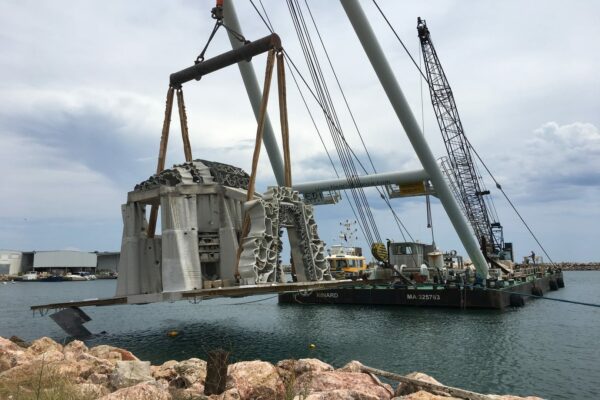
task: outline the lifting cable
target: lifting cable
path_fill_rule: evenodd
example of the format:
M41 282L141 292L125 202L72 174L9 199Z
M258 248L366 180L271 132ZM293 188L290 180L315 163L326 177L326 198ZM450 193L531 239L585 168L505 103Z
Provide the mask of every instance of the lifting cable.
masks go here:
M321 133L317 125L315 120L297 80L294 70L290 68L290 72L294 81L296 87L298 91L306 109L319 138L321 142L332 167L338 179L340 176L324 141ZM267 12L261 0L259 0L264 13L266 14L264 18L252 0L250 0L253 7L269 31L273 34L274 29ZM346 190L343 189L344 197L350 207L355 218L355 220L359 220L357 213L353 204L348 195ZM361 223L358 223L364 238L366 238L366 233ZM286 64L290 65L289 57L286 52L284 55ZM300 73L294 65L294 68L299 75ZM305 84L307 84L303 77L301 76Z
M477 158L481 163L495 184L497 188L502 194L528 231L552 265L556 266L556 265L549 255L532 230L509 197L498 182L477 151L465 135L465 138L469 147L475 154ZM407 54L410 58L422 77L423 77L429 86L431 85L420 67L415 61L412 55L403 42L390 22L387 17L378 4L376 0L372 0L374 4L404 49Z
M369 161L374 173L378 173L370 154L367 148L362 135L348 101L332 62L319 30L310 8L308 4L307 0L303 0L307 9L321 45L340 92L352 121ZM402 222L392 207L390 203L389 195L384 187L379 187L375 187L379 194L386 204L392 214L400 232L405 242L406 240L402 229L404 229L413 242L414 240L411 234ZM368 174L368 172L360 162L356 156L357 159L364 172Z
M327 119L327 123L334 141L338 155L346 176L351 185L351 192L356 203L358 212L366 231L369 244L372 245L376 240L380 242L380 236L372 213L363 189L358 187L358 174L346 142L342 139L343 135L340 129L340 123L332 101L330 93L325 82L324 76L318 60L316 54L311 38L308 32L304 18L298 5L294 0L288 0L287 4L309 69L318 96L322 104L333 118L333 121Z
M219 28L222 26L235 38L239 41L245 44L249 43L243 35L224 24L223 19L224 18L223 11L223 0L218 0L216 6L211 11L211 17L216 20L215 24L207 41L201 52L193 63L197 64L204 61L204 56L210 44Z
M321 103L317 96L313 91L308 83L301 73L296 65L286 51L285 55L286 59L300 77L300 78L321 109L327 119L332 121L332 118L324 107ZM349 150L358 163L362 170L366 173L368 173L365 167L351 147L349 147ZM407 232L410 238L414 241L410 233L399 218L396 218L396 220ZM341 138L347 146L349 146L344 137ZM405 237L402 230L400 231L404 239ZM339 130L336 126L335 129ZM392 213L395 214L395 212Z
M365 173L369 173L347 142L336 122L319 98L312 89L287 52L285 52L286 62L294 68L290 70L296 86L327 155L337 177L339 177L339 174L323 140L321 133L317 126L296 78L294 70L298 73L304 84L323 111L328 122L332 124L334 131L338 133L340 138ZM312 20L332 70L354 124L356 128L371 164L376 173L374 165L351 110L336 73L330 59L311 12L306 3L308 9ZM404 231L404 229L412 241L415 241L410 233L391 206L389 198L377 186L376 188L381 197L386 203L392 214L404 241L407 241ZM263 16L254 2L250 0L253 7L269 31L273 32L273 27L265 8L261 0L259 0L265 16ZM358 217L351 202L349 202L356 219L359 220L359 226L364 236L367 237L362 222ZM348 195L345 199L349 200Z

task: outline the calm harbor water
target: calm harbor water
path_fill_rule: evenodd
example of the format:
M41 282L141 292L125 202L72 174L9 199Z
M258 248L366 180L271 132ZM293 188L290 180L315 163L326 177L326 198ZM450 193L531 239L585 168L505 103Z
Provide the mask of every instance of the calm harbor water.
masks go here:
M85 309L92 319L86 326L97 335L85 342L89 345L109 344L129 349L140 358L159 363L170 359L205 358L206 351L219 346L230 351L234 360L262 359L273 362L286 358L317 357L338 367L355 358L370 366L404 374L414 371L426 372L446 384L483 392L536 395L552 399L597 399L600 395L600 309L543 300L532 301L523 308L504 312L463 310L440 310L390 307L299 305L279 305L273 295L247 298L206 300L195 304L184 302L134 306L116 306ZM31 315L29 305L70 300L113 296L117 281L101 280L92 282L24 283L0 285L0 336L17 335L28 341L45 335L61 341L68 339L48 316ZM546 294L550 297L596 303L600 303L600 272L565 272L566 288ZM173 329L182 332L176 338L167 337L166 332ZM310 349L308 344L316 344L316 349Z

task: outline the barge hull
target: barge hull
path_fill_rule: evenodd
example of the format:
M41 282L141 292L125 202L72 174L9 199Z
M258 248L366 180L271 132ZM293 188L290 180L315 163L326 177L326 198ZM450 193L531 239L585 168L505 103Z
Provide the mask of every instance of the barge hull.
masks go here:
M501 289L490 289L479 287L445 287L441 286L428 288L420 287L387 287L383 286L344 288L338 288L320 291L293 293L284 293L279 295L279 303L314 304L339 304L384 305L427 307L467 308L482 309L503 309L517 305L522 305L531 298L534 287L540 288L543 294L557 287L556 283L562 279L562 271L542 277L537 277L532 280L517 283Z

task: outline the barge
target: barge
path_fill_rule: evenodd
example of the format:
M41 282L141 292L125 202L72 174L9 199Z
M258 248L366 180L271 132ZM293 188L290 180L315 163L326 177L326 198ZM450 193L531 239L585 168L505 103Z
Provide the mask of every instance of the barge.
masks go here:
M564 286L562 271L547 272L542 276L531 277L502 287L489 287L470 285L447 285L425 284L408 285L400 284L346 287L319 291L279 294L279 303L310 304L339 304L384 305L426 307L439 307L468 309L496 309L503 310L509 307L519 307L524 305L529 299L539 297L548 292L556 290Z
M564 281L561 269L535 264L516 265L510 260L496 260L492 263L500 268L490 268L490 277L484 281L477 279L473 267L466 265L456 251L442 253L434 245L416 242L387 243L388 268L377 267L368 275L355 285L349 285L322 291L307 291L279 294L279 303L312 304L344 304L381 305L489 309L504 309L508 307L521 307L528 299L542 296L546 293L564 287ZM369 279L373 279L373 284L369 285ZM512 254L504 254L512 258Z

